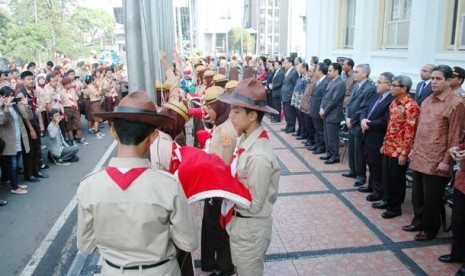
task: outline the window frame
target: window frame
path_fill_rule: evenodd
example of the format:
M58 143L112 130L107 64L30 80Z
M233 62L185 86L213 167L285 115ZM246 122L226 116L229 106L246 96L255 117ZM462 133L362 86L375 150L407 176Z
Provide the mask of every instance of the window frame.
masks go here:
M410 33L411 20L412 6L412 0L384 0L380 2L380 20L379 24L381 32L379 32L380 36L379 41L379 48L384 50L388 49L403 50L408 50L409 37ZM406 44L399 44L399 26L404 23L408 23L408 31ZM395 29L394 40L394 44L389 44L388 40L390 33L388 28L391 23ZM403 6L404 7L406 1L410 1L410 13L408 18L405 17ZM398 1L398 14L397 18L393 18L394 9L394 1Z
M448 0L446 10L447 10L446 19L446 27L444 41L444 49L447 51L465 51L465 0ZM457 2L457 6L455 5Z
M356 8L357 0L339 0L339 25L338 44L338 48L343 49L354 49L355 26ZM350 8L349 1L353 1L353 25L349 26L349 18ZM347 38L348 34L347 29L352 27L352 45L349 40L349 43Z

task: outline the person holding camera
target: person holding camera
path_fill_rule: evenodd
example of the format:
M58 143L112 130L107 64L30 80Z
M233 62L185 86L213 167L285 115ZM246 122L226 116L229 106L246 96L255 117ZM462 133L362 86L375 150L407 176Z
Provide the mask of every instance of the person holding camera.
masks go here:
M80 159L77 156L79 149L76 145L72 146L68 145L65 141L60 128L59 124L63 117L60 112L60 111L56 109L52 109L50 112L51 121L48 126L47 131L49 134L49 157L58 165L69 165L69 162L76 162Z
M19 159L24 148L25 153L30 153L30 148L27 130L23 122L23 119L30 119L32 116L32 110L28 107L27 98L20 94L15 98L13 89L7 86L0 89L0 139L4 141L5 147L0 153L2 169L2 173L1 182L7 184L8 180L11 187L11 193L19 195L27 194L26 185L18 184L17 173ZM0 206L5 202L0 202Z

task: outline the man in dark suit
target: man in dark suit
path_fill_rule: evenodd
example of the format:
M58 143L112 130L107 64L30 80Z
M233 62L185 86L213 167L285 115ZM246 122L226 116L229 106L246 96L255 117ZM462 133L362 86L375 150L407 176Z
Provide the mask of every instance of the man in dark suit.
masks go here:
M423 81L419 82L416 88L414 99L420 107L423 101L432 94L431 79L432 71L434 67L434 64L427 64L422 67L422 68L420 72L420 76L422 80Z
M286 127L282 130L286 132L286 133L290 133L295 132L296 117L296 113L295 109L291 105L291 100L295 85L299 76L297 71L294 66L294 62L292 58L287 57L284 63L284 67L286 71L282 87L281 88L282 101L286 123Z
M358 187L366 183L366 164L362 142L363 137L360 122L360 115L363 110L367 108L368 100L375 91L375 86L368 78L371 71L369 64L358 64L354 71L354 78L357 83L354 85L354 89L352 93L351 98L347 106L345 115L346 121L346 125L349 130L349 165L350 171L347 173L343 173L343 176L357 178L354 186Z
M318 80L313 92L311 101L310 106L310 110L309 115L311 118L316 131L315 138L315 144L312 146L310 146L306 149L313 151L314 154L320 154L326 152L326 147L324 139L324 122L319 113L321 105L321 103L329 81L326 76L328 72L328 67L323 63L319 63L316 68L315 75Z
M284 73L282 67L282 63L281 61L277 61L274 63L274 67L275 71L270 86L269 84L269 88L272 92L272 107L280 113L276 114L274 118L274 122L281 122L281 90L283 83L284 77Z
M34 74L30 71L25 71L21 73L21 77L23 84L21 88L17 91L16 95L22 94L27 99L29 108L32 110L33 116L30 120L24 119L28 135L31 150L27 153L23 149L24 176L24 180L30 182L40 182L39 178L48 178L48 175L40 171L42 164L42 157L41 132L39 122L36 111L38 107L37 97L34 93Z
M327 155L320 157L321 160L325 160L324 164L332 164L340 162L339 153L339 126L344 117L343 112L343 105L346 89L345 83L342 79L340 75L342 68L339 63L333 63L329 66L328 75L332 79L328 84L321 103L319 114L324 121L324 136L326 147L326 151Z
M358 192L364 192L371 193L366 197L367 201L378 201L383 199L382 170L382 155L380 151L387 129L387 123L389 115L389 107L394 98L391 94L391 85L394 75L390 72L385 72L380 75L376 84L378 93L373 94L369 101L368 108L361 113L361 126L363 134L363 144L365 153L365 157L369 168L369 173L370 173L367 186L358 188ZM388 204L384 202L376 205Z

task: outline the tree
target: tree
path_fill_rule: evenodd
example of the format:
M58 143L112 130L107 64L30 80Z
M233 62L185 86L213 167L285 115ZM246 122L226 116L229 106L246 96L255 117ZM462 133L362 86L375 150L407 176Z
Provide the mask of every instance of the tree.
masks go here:
M9 24L4 41L3 49L8 56L14 59L22 61L30 61L37 60L45 51L47 42L51 37L50 32L43 26L39 24L27 23L21 25Z
M240 52L241 50L241 36L243 36L242 38L243 50L246 52L251 51L255 43L255 41L254 37L250 34L248 30L241 28L232 28L229 32L228 34L229 38L229 49L233 51Z
M90 9L83 7L78 7L71 16L71 20L78 29L80 31L87 34L91 41L94 41L98 38L102 37L111 39L113 36L113 31L115 24L114 18L103 9Z

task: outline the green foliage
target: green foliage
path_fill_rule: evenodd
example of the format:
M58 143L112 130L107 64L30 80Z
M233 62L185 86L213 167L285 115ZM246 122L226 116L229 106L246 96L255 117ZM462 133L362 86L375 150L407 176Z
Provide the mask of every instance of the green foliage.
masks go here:
M255 43L255 41L254 37L250 34L248 30L241 28L233 28L228 32L230 49L237 52L240 52L241 48L241 34L243 37L242 36L242 41L244 52L246 52L251 51Z
M36 23L34 0L11 0L9 6L11 13L11 18L4 12L0 11L0 53L13 60L34 61L52 59L56 51L62 53L68 57L75 58L92 48L100 49L100 46L91 46L95 44L105 43L113 40L113 30L115 23L114 18L104 10L100 9L94 10L82 7L74 7L76 1L68 0L36 0L37 9L37 21Z

